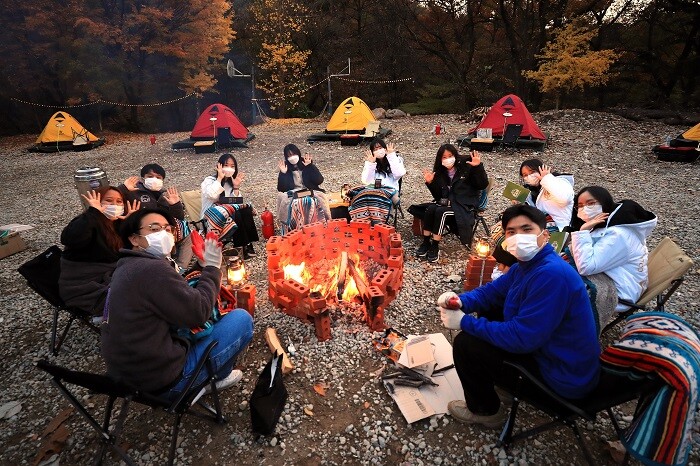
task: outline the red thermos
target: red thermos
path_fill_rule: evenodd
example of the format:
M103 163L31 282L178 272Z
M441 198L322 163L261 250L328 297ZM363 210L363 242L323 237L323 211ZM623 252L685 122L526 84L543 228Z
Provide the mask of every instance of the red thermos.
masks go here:
M270 237L274 236L275 231L274 226L274 217L271 211L268 210L267 205L261 215L262 227L262 232L265 239L269 239Z

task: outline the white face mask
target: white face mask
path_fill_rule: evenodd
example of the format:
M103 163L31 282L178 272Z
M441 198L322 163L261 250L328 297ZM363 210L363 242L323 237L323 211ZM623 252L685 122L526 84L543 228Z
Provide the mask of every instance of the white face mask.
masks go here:
M578 218L579 218L585 222L587 222L603 212L602 206L599 204L589 206L587 205L580 209L577 214Z
M222 171L225 177L232 177L235 172L235 168L226 166L222 168Z
M105 216L109 219L114 219L124 214L124 205L108 204L104 206L104 210L103 212Z
M442 160L441 163L445 168L450 169L453 167L456 161L456 158L454 157L449 157L447 158Z
M495 267L492 272L491 277L492 281L494 281L498 278L504 275L504 273L497 267Z
M382 148L378 149L375 149L373 153L376 158L384 158L386 154L386 149Z
M539 179L537 174L535 173L531 173L523 178L526 184L530 185L531 186L538 186L540 183L540 179Z
M169 256L175 244L175 242L173 234L165 230L161 230L161 231L145 235L145 237L148 242L148 247L144 250L148 253L159 258L164 258Z
M539 246L537 240L545 231L544 229L539 235L531 234L516 234L505 239L502 244L505 249L519 260L525 262L530 260L541 250L543 246Z
M162 189L163 185L163 180L155 177L147 177L149 178L145 178L143 183L146 188L152 191L159 191Z
M299 162L299 156L297 155L291 155L293 156L289 156L287 159L290 164L295 165Z

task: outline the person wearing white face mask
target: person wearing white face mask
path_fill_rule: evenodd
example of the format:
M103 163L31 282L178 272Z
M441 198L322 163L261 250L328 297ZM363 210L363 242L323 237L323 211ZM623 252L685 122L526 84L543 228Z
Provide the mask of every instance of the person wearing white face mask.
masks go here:
M118 233L119 225L129 214L140 208L139 201L125 202L121 192L116 187L103 187L96 191L90 191L82 196L89 206L85 212L75 217L63 230L60 238L64 248L61 258L61 273L59 277L59 294L67 305L83 310L95 316L101 316L111 276L119 256L118 251L123 245Z
M382 138L376 138L370 141L369 148L365 152L365 161L361 177L362 184L374 186L378 180L382 187L387 187L399 190L399 180L406 174L406 170L403 159L397 152L393 143L386 143Z
M433 203L410 206L408 212L422 219L422 229L423 241L416 251L416 256L432 262L439 260L439 246L446 223L456 232L462 244L471 248L475 218L474 212L479 203L481 192L488 187L488 178L478 151L472 151L468 157L460 156L456 147L450 144L444 144L438 149L432 171L424 168L423 175L426 185L434 199Z
M246 175L239 168L235 158L231 153L221 154L217 162L215 175L208 176L201 182L201 197L202 201L201 218L212 217L211 213L219 209L209 210L213 207L225 204L234 211L230 218L235 222L236 227L230 235L222 240L232 242L235 247L243 249L244 258L248 259L256 255L253 243L259 240L254 218L256 214L250 203L242 202L241 184L246 180Z
M539 159L529 159L522 162L520 169L520 174L526 187L531 191L525 203L536 207L551 217L551 227L561 231L569 225L573 208L573 199L574 195L573 186L573 176L554 172Z
M155 163L150 163L143 166L140 172L140 178L135 176L127 178L119 187L123 194L125 199L132 201L139 200L142 209L164 209L179 221L180 226L176 230L176 241L177 249L173 256L180 267L186 268L192 259L191 246L191 241L187 224L184 220L185 213L184 206L175 187L164 188L164 181L166 173L163 167Z
M460 422L483 425L492 428L501 427L507 416L507 410L502 406L493 384L513 390L517 378L514 370L503 364L505 360L516 362L542 378L549 387L565 398L579 399L585 396L595 388L599 379L599 359L600 349L591 305L582 279L570 265L563 261L547 241L549 234L545 228L546 216L536 208L525 205L516 205L504 210L502 224L506 237L503 246L519 260L503 276L472 291L458 295L453 292L442 293L437 302L444 327L462 330L454 339L453 348L454 364L463 387L466 401L454 400L448 404L449 413Z
M278 162L277 199L277 217L282 228L282 234L299 227L303 226L304 222L296 222L300 219L304 219L306 223L312 223L316 221L331 220L331 214L324 188L319 187L325 180L318 167L314 162L311 154L307 152L302 155L301 150L294 144L287 144L283 149L283 158ZM303 200L295 197L296 192L313 191L313 198Z
M224 315L214 323L211 332L194 342L179 337L172 329L202 327L210 319L220 289L222 253L221 244L212 239L205 239L201 274L195 286L190 286L185 278L180 275L169 255L174 243L172 232L176 221L166 211L146 209L137 212L123 223L121 236L126 248L121 250L121 257L114 272L105 308L105 320L101 334L101 351L107 366L107 373L142 390L159 394L171 400L178 396L191 378L202 351L213 341L218 341L210 357L212 369L220 378L216 388L223 389L241 380L242 372L234 368L237 357L252 339L253 323L250 314L239 308ZM194 386L202 385L207 377L206 371L202 371Z
M632 200L624 200L615 204L611 195L605 188L598 186L591 186L581 189L575 198L576 209L571 224L574 231L571 235L571 249L576 266L582 277L602 273L608 276L614 283L618 298L633 303L637 301L646 288L648 281L648 252L646 240L657 224L657 217ZM631 307L620 301L614 310L618 312L623 312Z

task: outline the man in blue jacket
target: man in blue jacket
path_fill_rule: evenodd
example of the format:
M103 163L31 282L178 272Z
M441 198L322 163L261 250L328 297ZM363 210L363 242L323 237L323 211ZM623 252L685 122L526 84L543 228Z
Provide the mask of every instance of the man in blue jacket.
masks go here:
M463 330L454 338L453 351L455 367L462 383L466 401L456 400L449 403L449 412L457 420L465 423L496 427L502 425L507 415L494 388L494 383L508 383L515 375L502 364L505 359L517 362L542 378L555 392L566 398L582 398L598 384L600 349L589 299L583 281L573 268L563 260L548 243L549 234L545 227L545 216L538 209L525 205L514 205L503 212L502 223L506 238L502 246L519 260L508 272L494 281L470 292L457 295L451 292L444 293L438 300L443 324L448 328Z

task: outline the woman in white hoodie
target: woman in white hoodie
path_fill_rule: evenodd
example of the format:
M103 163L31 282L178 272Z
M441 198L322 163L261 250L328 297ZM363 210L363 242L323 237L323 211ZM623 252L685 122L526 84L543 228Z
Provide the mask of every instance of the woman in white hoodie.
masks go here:
M656 215L646 210L634 201L624 200L615 204L611 195L604 187L590 186L582 189L575 197L576 214L572 219L571 249L577 269L582 276L604 273L614 282L618 298L633 303L637 301L648 286L648 252L646 240L658 222ZM626 304L618 303L615 311L622 312L630 308Z
M539 159L529 159L522 162L519 173L524 182L524 186L530 190L530 195L526 201L526 203L535 207L550 217L558 230L561 231L570 224L574 202L573 177L569 175L555 173Z

